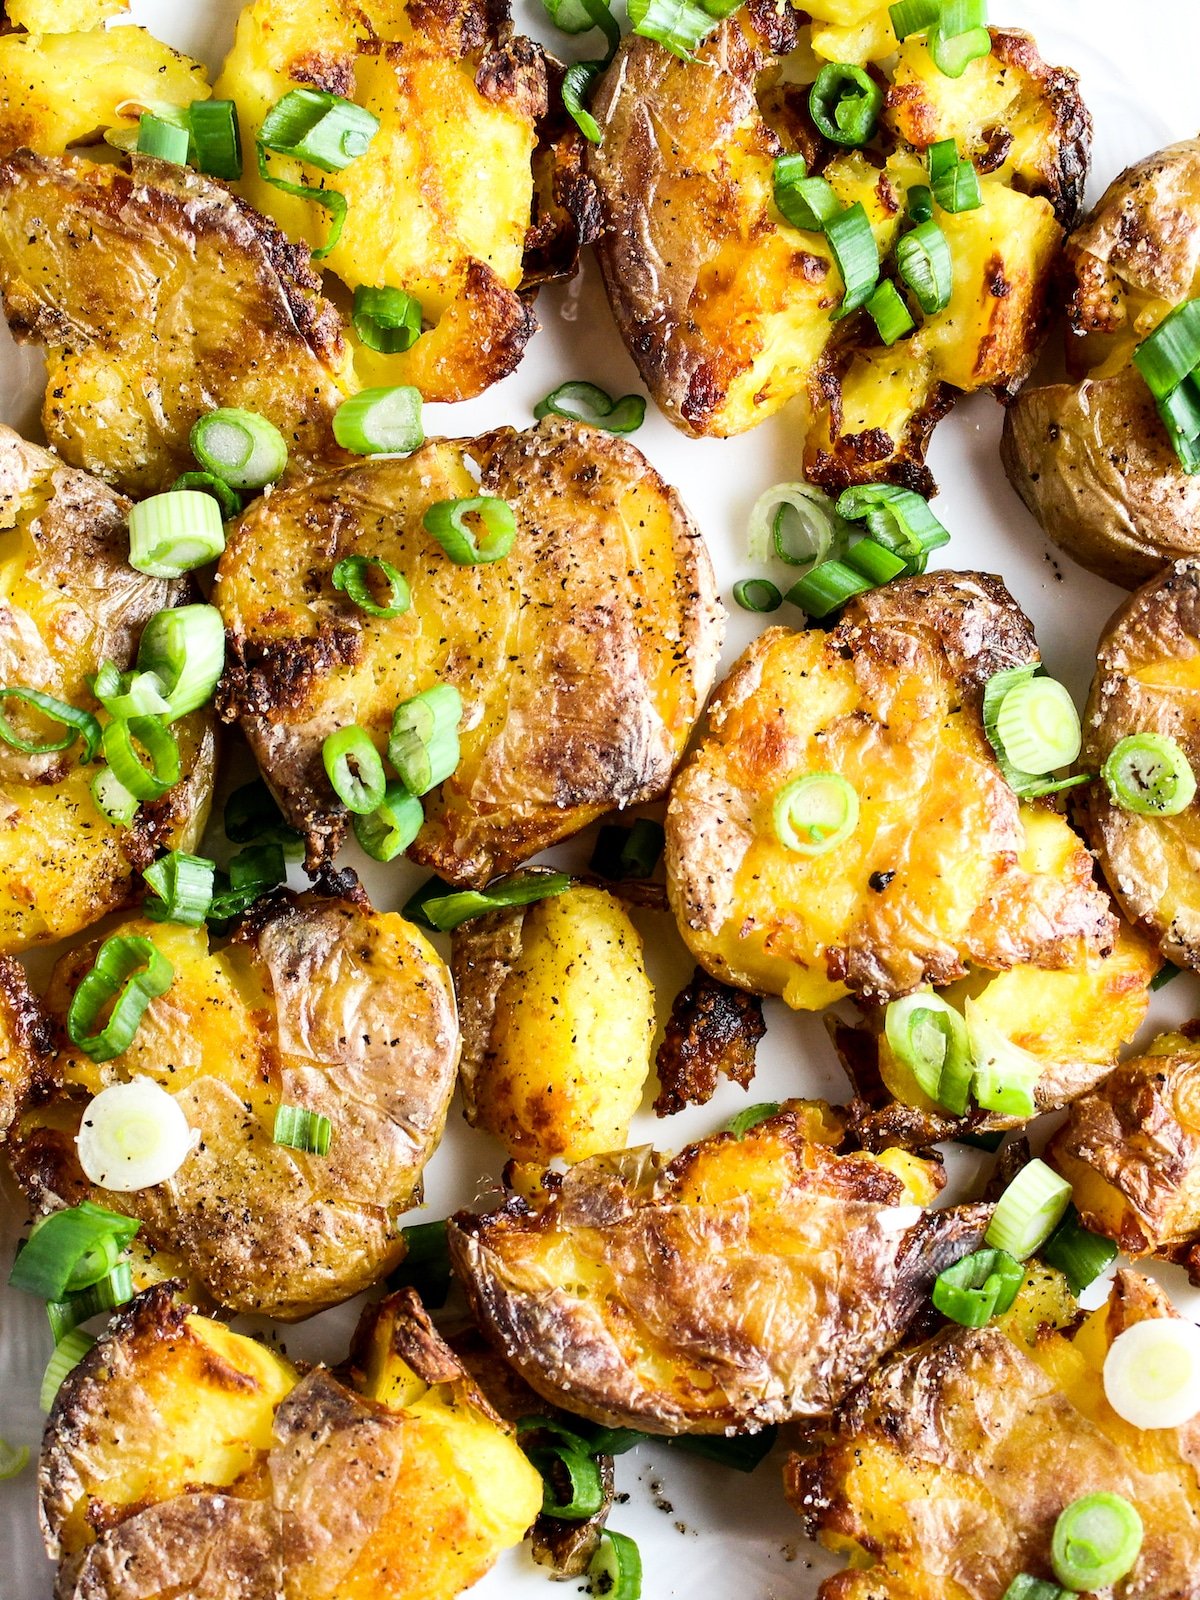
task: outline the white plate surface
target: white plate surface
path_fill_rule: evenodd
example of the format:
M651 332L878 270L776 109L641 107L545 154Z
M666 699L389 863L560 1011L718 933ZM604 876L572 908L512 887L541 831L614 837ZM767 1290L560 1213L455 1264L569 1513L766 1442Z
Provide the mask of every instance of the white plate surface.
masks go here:
M642 1546L645 1600L702 1595L708 1600L809 1600L837 1564L806 1540L782 1493L782 1447L749 1478L646 1446L618 1461L618 1489L630 1496L611 1521ZM1091 200L1126 163L1200 128L1200 9L1194 0L992 0L993 21L1033 30L1046 59L1078 70L1096 133ZM1001 411L987 395L964 402L937 430L929 457L942 491L936 510L954 535L941 564L999 572L1035 623L1048 670L1068 683L1081 703L1091 675L1096 637L1122 593L1056 555L1010 488L997 461ZM427 408L427 431L466 435L504 423L528 426L533 404L566 378L588 378L619 394L641 387L617 334L591 260L578 280L540 295L541 330L516 374L473 403ZM687 501L707 536L723 595L748 570L742 556L747 510L764 487L798 473L801 439L787 412L734 441L687 441L652 410L635 441ZM42 1424L36 1396L51 1342L41 1305L1 1286L25 1212L6 1175L0 1188L0 1437L36 1448ZM820 1024L768 1001L769 1034L761 1047L753 1100L811 1094L844 1099L846 1087ZM0 1600L50 1600L51 1575L36 1529L32 1471L0 1487ZM472 1200L501 1170L502 1150L452 1115L447 1137L428 1168L426 1220ZM215 66L230 40L238 0L133 0L132 19ZM0 418L36 437L41 358L15 348L0 328ZM644 1111L630 1138L671 1149L721 1126L748 1099L726 1083L710 1105L661 1124ZM546 1576L521 1549L510 1553L474 1591L480 1600L550 1600ZM691 967L667 917L649 917L642 923L663 1013ZM290 1352L311 1358L340 1356L357 1311L352 1304L283 1333ZM1158 995L1142 1037L1200 1011L1200 988L1189 974ZM414 869L377 866L355 860L378 907L398 909L421 876ZM538 0L515 0L516 24L564 54L564 40L548 24ZM724 657L729 664L757 629L756 620L733 608ZM982 1171L985 1159L951 1150L952 1194ZM1178 1271L1155 1273L1195 1315L1200 1303ZM552 853L552 858L582 865L591 835Z

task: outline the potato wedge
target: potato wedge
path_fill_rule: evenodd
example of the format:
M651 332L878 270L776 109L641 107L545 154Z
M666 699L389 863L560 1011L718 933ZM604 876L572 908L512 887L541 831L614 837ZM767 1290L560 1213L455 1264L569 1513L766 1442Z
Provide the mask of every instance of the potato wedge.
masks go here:
M550 417L525 434L502 428L473 441L433 440L405 460L375 461L278 492L256 503L230 531L215 591L227 625L231 665L224 687L226 716L237 716L289 821L307 833L310 870L331 859L346 831L347 815L324 774L321 743L337 727L356 722L384 745L395 705L439 680L453 683L463 696L462 759L452 778L425 798L425 825L410 853L454 883L482 884L610 810L662 795L698 716L715 672L723 622L706 549L677 497L633 446L594 429ZM432 502L479 493L508 499L519 529L510 555L491 564L456 566L421 523ZM337 560L355 554L384 557L406 576L413 596L410 610L389 621L369 617L331 586Z
M14 337L46 345L49 372L42 418L48 438L65 460L136 496L168 489L178 473L194 465L188 445L189 430L200 415L217 406L245 407L266 416L279 427L297 464L342 457L333 441L330 421L348 382L339 314L323 296L306 254L220 184L188 169L136 156L131 172L66 157L45 159L25 150L0 163L0 291Z
M1124 1422L1107 1404L1101 1380L1104 1355L1117 1335L1139 1320L1177 1314L1156 1284L1129 1270L1119 1272L1110 1304L1094 1312L1072 1338L1044 1324L1028 1341L999 1323L978 1330L952 1326L928 1343L890 1357L839 1414L832 1439L815 1456L792 1456L786 1473L789 1497L813 1534L850 1559L851 1569L822 1583L820 1600L998 1600L1020 1572L1049 1579L1052 1529L1061 1511L1076 1499L1099 1490L1123 1495L1137 1507L1145 1530L1140 1554L1130 1576L1109 1592L1137 1600L1193 1600L1200 1571L1200 1422L1145 1433Z
M899 1151L882 1156L838 1153L843 1128L824 1106L797 1103L739 1138L722 1133L690 1146L668 1164L646 1148L591 1159L560 1177L547 1173L533 1198L481 1216L459 1211L448 1224L451 1256L481 1328L538 1394L595 1420L661 1434L741 1432L791 1418L824 1416L905 1333L940 1268L976 1246L989 1214L980 1206L921 1213L940 1184L940 1168Z
M495 1135L512 1158L546 1164L558 1157L570 1162L624 1147L649 1074L651 1043L655 1027L654 991L646 975L640 936L620 902L602 889L579 884L563 894L468 921L454 931L451 966L463 1027L462 1091L465 1119Z
M709 711L709 732L673 786L666 819L669 897L683 936L699 963L720 979L782 998L795 1009L820 1009L849 993L882 1002L927 983L946 984L974 967L1000 971L1025 963L1056 970L1113 946L1117 929L1106 895L1093 883L1091 858L1063 819L1043 806L1021 805L1001 775L981 723L982 686L995 671L1038 659L1030 624L998 580L984 574L941 572L895 582L851 602L832 632L769 629L754 642L719 689ZM860 805L857 827L835 850L809 857L785 848L774 835L771 804L784 783L810 770L837 772L855 787Z
M93 477L65 466L59 458L0 426L0 686L36 688L84 709L97 709L88 680L108 658L123 670L132 664L143 627L156 612L191 598L190 585L147 577L127 566L129 503ZM208 816L216 756L212 713L193 713L176 724L185 777L160 800L143 804L129 830L112 822L97 808L90 789L97 767L80 764L78 743L61 753L31 755L0 742L0 801L6 826L0 831L0 952L14 952L72 934L133 900L137 874L161 848L194 849ZM9 721L28 741L43 741L49 725L11 700L2 702Z
M186 1265L199 1291L225 1307L295 1320L367 1288L402 1258L404 1245L395 1220L419 1198L422 1168L441 1137L457 1067L459 1038L449 974L421 932L395 914L374 914L365 900L278 893L256 905L226 947L210 952L206 930L145 921L125 923L120 931L150 937L174 965L174 984L148 1010L129 1049L100 1066L69 1044L41 1066L55 1090L28 1107L10 1132L9 1154L19 1181L39 1210L88 1198L142 1220L141 1241ZM77 1162L74 1139L89 1099L104 1086L140 1075L169 1087L201 1140L169 1182L133 1193L112 1193L89 1184ZM281 1102L327 1115L334 1127L328 1156L310 1155L273 1142L274 1113ZM62 957L43 1002L63 1038L62 1020L77 983L94 961L96 942Z

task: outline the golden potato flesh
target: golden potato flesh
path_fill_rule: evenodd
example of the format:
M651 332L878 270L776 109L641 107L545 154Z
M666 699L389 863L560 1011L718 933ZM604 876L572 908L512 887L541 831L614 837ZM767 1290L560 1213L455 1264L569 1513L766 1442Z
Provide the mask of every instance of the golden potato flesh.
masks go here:
M242 407L265 416L281 430L297 464L340 454L332 440L331 417L343 397L346 369L339 317L301 251L218 182L183 167L135 156L132 172L66 157L52 159L21 151L0 163L0 293L15 338L46 345L48 365L43 421L48 438L66 460L137 496L168 489L179 472L194 467L187 436L199 416L218 406Z
M691 1146L665 1166L647 1149L590 1159L560 1176L546 1173L541 1191L485 1216L459 1212L448 1226L451 1256L481 1328L539 1395L597 1420L656 1433L733 1433L792 1418L825 1415L904 1334L941 1268L976 1246L988 1219L986 1207L921 1212L938 1188L939 1168L904 1152L839 1154L840 1127L817 1106L798 1106L761 1123L741 1138L722 1133Z
M69 1045L45 1065L55 1092L30 1106L10 1131L9 1153L18 1179L39 1209L89 1198L142 1221L141 1240L185 1265L201 1291L228 1308L294 1320L360 1292L396 1264L404 1253L396 1219L419 1198L421 1172L442 1134L458 1059L459 1037L448 972L422 934L395 914L374 914L364 902L279 893L256 908L226 947L210 952L205 930L144 921L126 923L119 932L151 938L175 968L171 989L151 1004L128 1050L100 1065ZM201 1142L170 1181L135 1193L113 1193L87 1183L73 1144L87 1103L102 1087L143 1075L170 1089ZM328 1116L333 1132L327 1156L312 1155L272 1142L276 1108L284 1103ZM62 957L45 998L45 1011L61 1026L71 995L96 956L96 942Z
M1030 625L999 581L984 574L940 572L895 582L851 602L832 632L767 630L743 656L710 705L709 732L673 786L667 817L667 887L683 937L702 966L719 978L782 998L795 1009L820 1009L850 992L882 1002L927 983L946 984L974 967L1000 971L1026 963L1056 970L1111 947L1118 931L1106 897L1093 883L1091 857L1063 819L1044 807L1022 805L1002 776L981 724L982 687L992 673L1039 659ZM849 782L860 800L857 827L836 848L814 857L787 849L774 834L773 800L786 783L809 772L833 772Z
M288 820L308 834L310 868L333 856L348 819L325 774L320 750L327 735L345 724L360 724L382 748L397 704L440 681L455 685L463 696L462 757L453 776L425 798L425 825L410 854L454 882L482 884L610 810L662 795L698 716L714 675L723 622L705 545L676 496L634 447L597 430L548 418L526 434L503 428L474 441L432 440L406 460L373 461L265 496L231 529L214 593L226 621L231 663L224 688L227 715L237 715ZM479 495L504 497L514 509L518 531L510 555L490 564L456 566L423 526L424 512L438 500ZM352 554L386 559L407 578L412 608L394 619L371 618L331 585L334 566Z
M104 21L128 9L128 0L6 0L5 13L11 23L32 33L67 33L79 30L98 28Z
M1200 685L1200 560L1180 560L1139 589L1117 610L1104 631L1085 715L1080 769L1097 773L1121 738L1137 734L1164 735L1176 741L1200 773L1200 715L1196 692ZM1126 917L1158 945L1165 957L1180 966L1200 967L1200 800L1172 816L1139 814L1116 805L1105 783L1098 780L1079 792L1078 812L1083 830Z
M618 899L600 889L577 884L564 894L469 921L455 931L451 965L462 1022L464 1045L461 1079L466 1120L496 1135L513 1158L547 1163L556 1158L575 1161L624 1146L648 1076L655 1023L654 991L645 973L641 939Z
M600 86L594 108L604 139L588 153L606 225L597 248L616 321L656 400L674 423L688 433L728 435L754 425L798 395L806 401L805 474L828 487L884 479L931 489L923 458L928 435L960 390L1015 390L1036 357L1048 278L1066 226L1074 219L1087 166L1090 126L1070 72L1045 66L1027 35L994 29L992 55L974 63L952 96L940 87L922 40L896 44L885 8L852 8L798 31L792 12L754 3L727 21L685 62L648 39L629 36ZM923 155L929 143L952 136L975 162L982 178L982 204L975 210L937 216L953 255L954 279L949 304L888 350L865 312L842 324L831 319L843 296L843 280L826 237L785 223L774 206L772 176L775 156L797 149L831 185L843 207L861 203L885 262L904 226L908 188L929 181ZM823 144L781 59L804 42L838 60L895 55L883 119L890 150L875 160Z
M1141 1550L1128 1579L1100 1592L1134 1600L1193 1600L1200 1571L1200 1420L1177 1429L1139 1430L1119 1418L1106 1401L1100 1372L1111 1341L1134 1322L1175 1314L1158 1286L1132 1271L1119 1273L1109 1305L1093 1313L1072 1338L1045 1324L1028 1340L1000 1324L978 1329L951 1326L930 1342L891 1357L862 1387L839 1415L832 1439L813 1457L792 1456L787 1473L788 1495L814 1535L850 1560L850 1570L824 1581L820 1600L1000 1600L1019 1572L1050 1580L1051 1538L1059 1514L1075 1500L1098 1491L1122 1495L1137 1508L1145 1531Z
M471 397L514 369L538 323L519 295L534 196L533 153L547 102L546 67L540 47L513 33L507 7L463 0L440 6L384 0L361 7L346 0L255 0L244 10L215 92L237 104L247 150L271 106L299 84L349 97L372 112L381 123L366 152L333 177L290 159L270 156L271 173L295 183L339 189L350 204L346 226L324 265L349 287L387 285L417 296L429 329L408 353L382 356L355 342L355 369L362 385L415 384L429 400L450 401ZM330 233L330 212L264 182L250 160L240 191L290 236L320 248Z
M128 566L127 501L96 480L0 426L0 686L35 688L83 709L99 710L87 681L107 658L123 669L132 665L142 629L155 613L190 597L188 584L146 577ZM70 935L130 901L135 889L135 870L147 866L159 848L194 849L207 819L216 762L212 714L198 711L176 723L184 776L163 798L142 805L128 830L110 820L96 807L90 787L98 767L81 765L79 743L53 754L28 754L0 742L0 800L5 826L0 831L0 952L18 950ZM61 731L11 698L3 702L5 718L27 742L43 742Z

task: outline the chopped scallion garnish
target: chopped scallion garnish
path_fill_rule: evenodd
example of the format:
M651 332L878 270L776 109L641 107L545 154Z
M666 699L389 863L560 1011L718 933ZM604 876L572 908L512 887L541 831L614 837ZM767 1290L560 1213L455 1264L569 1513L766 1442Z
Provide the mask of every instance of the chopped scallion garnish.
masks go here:
M206 493L216 500L221 512L222 519L226 521L238 515L241 509L241 498L233 488L215 473L198 470L182 473L171 486L171 493L186 490Z
M396 568L382 558L358 556L345 557L335 565L332 574L332 582L335 589L346 593L347 597L361 610L375 617L390 619L406 613L411 606L411 594L406 579ZM386 598L381 602L375 599L370 580L373 572L378 572L382 581L386 586Z
M72 1043L95 1061L102 1062L120 1055L132 1042L150 1002L168 990L175 976L172 964L147 937L114 935L102 942L93 966L74 991L67 1014L67 1032ZM111 1000L107 1023L97 1030L96 1025Z
M405 1255L400 1264L388 1277L388 1287L393 1290L408 1287L415 1289L427 1309L434 1310L444 1306L448 1297L452 1275L445 1220L403 1227L401 1233L405 1246Z
M137 153L153 157L180 166L187 164L190 142L188 127L184 124L168 121L148 111L142 114L138 122Z
M727 1124L727 1131L739 1140L758 1125L779 1114L781 1107L778 1102L764 1102L749 1107L736 1114Z
M29 1463L31 1451L28 1445L14 1446L0 1437L0 1482L7 1481L19 1476Z
M420 800L399 782L389 782L386 786L384 797L377 809L368 815L354 815L353 826L357 841L366 854L377 861L386 862L403 853L414 841L424 822L423 808Z
M973 1067L971 1045L965 1020L955 1008L930 990L921 990L888 1003L885 1013L885 1039L895 1059L911 1072L921 1090L933 1100L960 1117L966 1112Z
M1072 1186L1036 1157L1017 1173L1000 1198L985 1236L985 1243L1024 1261L1044 1244L1060 1223L1071 1200Z
M645 418L646 404L644 397L634 394L627 394L615 400L600 386L585 381L570 381L559 386L534 407L534 418L540 419L550 414L587 423L617 435L631 434L641 426Z
M214 177L232 182L242 178L243 164L239 127L235 103L228 100L194 100L186 112L191 136L191 160L200 171Z
M885 279L879 283L866 304L866 309L874 321L881 340L888 346L915 329L915 322L894 283Z
M719 19L690 0L629 0L628 12L633 32L639 36L654 39L684 61L692 60L694 51L717 26Z
M639 818L629 828L610 824L601 829L589 864L590 870L612 880L647 880L651 878L664 849L665 833L661 824L649 818Z
M272 1137L275 1144L289 1147L313 1155L326 1156L330 1148L332 1136L332 1124L327 1116L303 1107L281 1103L276 1110Z
M225 633L223 620L216 606L199 603L164 610L155 614L145 626L139 644L137 663L139 670L153 673L161 683L167 706L166 721L174 721L206 704L213 694L224 668L225 654Z
M814 123L824 137L840 146L861 147L868 143L874 134L883 102L883 91L862 67L846 63L828 63L822 67L809 92L809 109Z
M934 1283L932 1294L933 1304L944 1316L963 1326L977 1328L985 1326L995 1316L1001 1315L1011 1307L1024 1280L1025 1269L1021 1262L1003 1250L983 1249L970 1254L939 1274Z
M365 153L379 129L379 119L367 109L329 91L300 88L290 91L271 107L259 131L258 142L267 151L296 159L328 173L341 171Z
M880 263L878 251L868 217L861 202L856 202L825 222L825 235L844 281L845 291L841 304L831 315L831 320L838 321L865 305L879 279Z
M334 415L332 426L336 441L343 448L358 455L405 454L416 450L424 441L420 391L413 386L400 385L367 389L340 404Z
M958 213L979 208L983 201L977 172L972 162L959 157L957 144L952 138L935 143L928 150L928 161L932 195L941 208L950 213Z
M455 565L478 565L500 560L508 555L515 541L517 530L516 515L508 501L494 496L477 496L469 498L445 500L434 503L424 513L423 526L438 542Z
M845 842L857 827L860 807L857 791L846 779L837 773L824 771L807 773L792 780L779 791L772 804L772 818L775 837L782 846L795 854L812 857L823 855Z
M129 564L136 570L153 577L175 579L218 558L226 546L221 507L209 493L188 489L177 489L153 496L133 506L129 518Z
M869 591L874 585L840 560L828 560L819 565L789 589L784 598L813 617L822 618L843 606L852 596Z
M386 783L382 759L366 731L354 724L336 730L325 738L322 748L322 759L328 778L338 797L350 812L363 815L374 812L384 800Z
M78 737L83 739L82 762L86 764L94 759L102 738L101 723L92 713L71 705L43 691L22 686L0 687L0 703L10 698L27 705L63 726L65 731L60 738L42 741L27 739L13 728L6 715L0 712L0 741L25 754L50 754L66 750Z
M1131 1571L1141 1550L1144 1534L1142 1520L1136 1508L1124 1497L1110 1492L1098 1492L1076 1499L1059 1515L1052 1538L1051 1563L1057 1579L1073 1592L1107 1590Z
M925 315L933 315L945 309L953 293L953 263L945 235L935 222L930 220L921 223L902 236L896 245L896 262L901 278L912 291Z
M68 1333L57 1346L46 1369L40 1388L39 1401L42 1410L48 1413L53 1405L64 1380L94 1346L95 1340L77 1328Z
M1064 1274L1073 1293L1078 1296L1104 1273L1116 1258L1118 1246L1111 1240L1083 1228L1076 1207L1071 1203L1057 1228L1039 1252L1041 1259Z
M1172 736L1152 733L1140 733L1123 737L1113 748L1102 767L1102 777L1113 803L1121 809L1137 814L1163 817L1177 815L1192 803L1196 792L1195 773L1184 750Z
M178 742L161 717L144 716L106 723L102 735L103 753L116 781L140 802L157 800L167 793L181 779L182 765ZM148 764L137 754L139 746L149 759Z
M75 1328L97 1316L104 1314L128 1302L133 1296L132 1270L128 1261L119 1262L105 1277L89 1287L58 1301L48 1301L46 1310L56 1345Z
M493 884L483 891L465 890L457 891L437 878L429 880L404 906L402 914L410 920L437 931L449 932L467 920L496 910L525 905L566 892L571 887L572 879L567 873L529 871Z
M775 611L782 605L783 597L781 592L775 584L765 579L753 578L740 580L734 584L732 592L736 604L743 609L754 613L763 614Z
M18 1252L8 1279L9 1286L48 1301L60 1301L99 1282L113 1270L121 1255L140 1229L139 1221L88 1201L79 1206L58 1210L38 1220L25 1246Z
M205 922L212 902L216 865L208 859L173 850L146 868L143 876L146 884L157 898L143 903L143 914L155 920L168 921L186 926L199 927Z
M276 481L286 468L288 456L287 444L279 430L265 417L244 409L218 408L199 418L191 430L189 445L201 466L237 490L256 490Z
M417 298L396 287L359 285L355 288L351 320L356 335L365 347L383 354L403 353L413 346L422 333L422 306Z
M606 1600L640 1600L642 1593L642 1565L639 1551L635 1542L627 1536L606 1528L602 1533L588 1569L591 1593L596 1596L604 1596Z
M808 177L806 158L797 152L775 157L773 169L773 196L776 207L791 225L804 231L823 232L828 222L842 210L842 205L831 185L824 177Z
M604 64L598 61L588 60L572 64L563 76L562 95L564 107L584 136L592 143L598 145L602 142L602 134L598 124L587 108L586 101L593 86L604 70Z
M437 684L395 707L388 745L388 758L407 790L414 796L421 796L449 778L458 766L460 755L458 731L463 712L461 696L453 685Z

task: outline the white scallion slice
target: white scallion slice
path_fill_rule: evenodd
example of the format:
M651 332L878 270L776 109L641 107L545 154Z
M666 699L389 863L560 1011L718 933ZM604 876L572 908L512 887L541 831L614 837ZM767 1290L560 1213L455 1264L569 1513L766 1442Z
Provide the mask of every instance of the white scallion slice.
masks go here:
M225 549L224 527L218 504L212 496L195 490L175 490L153 496L135 505L129 515L130 565L137 571L159 578L174 579L218 558Z
M166 1090L149 1078L141 1077L103 1089L86 1107L76 1142L81 1167L90 1181L113 1192L136 1192L167 1181L178 1171L196 1143L180 1105Z
M225 659L225 631L221 614L215 606L199 603L160 611L145 625L139 645L138 665L144 672L153 673L162 685L168 721L172 721L205 704L213 693L223 671Z
M1045 1243L1064 1216L1071 1199L1072 1186L1036 1157L1019 1171L1000 1198L985 1236L985 1243L993 1248L1005 1251L1023 1262Z
M818 489L804 482L784 482L767 489L756 501L750 512L747 553L751 561L760 566L777 559L789 567L809 569L832 557L840 556L849 545L851 530L847 522L836 513L834 501Z
M1200 1412L1200 1327L1181 1317L1163 1317L1137 1322L1117 1336L1107 1354L1103 1369L1103 1384L1109 1404L1124 1420L1141 1429L1181 1427Z
M996 718L996 729L1009 762L1020 771L1041 776L1072 764L1079 755L1082 737L1079 714L1068 690L1056 680L1046 677L1034 677L1015 683L1002 700Z

